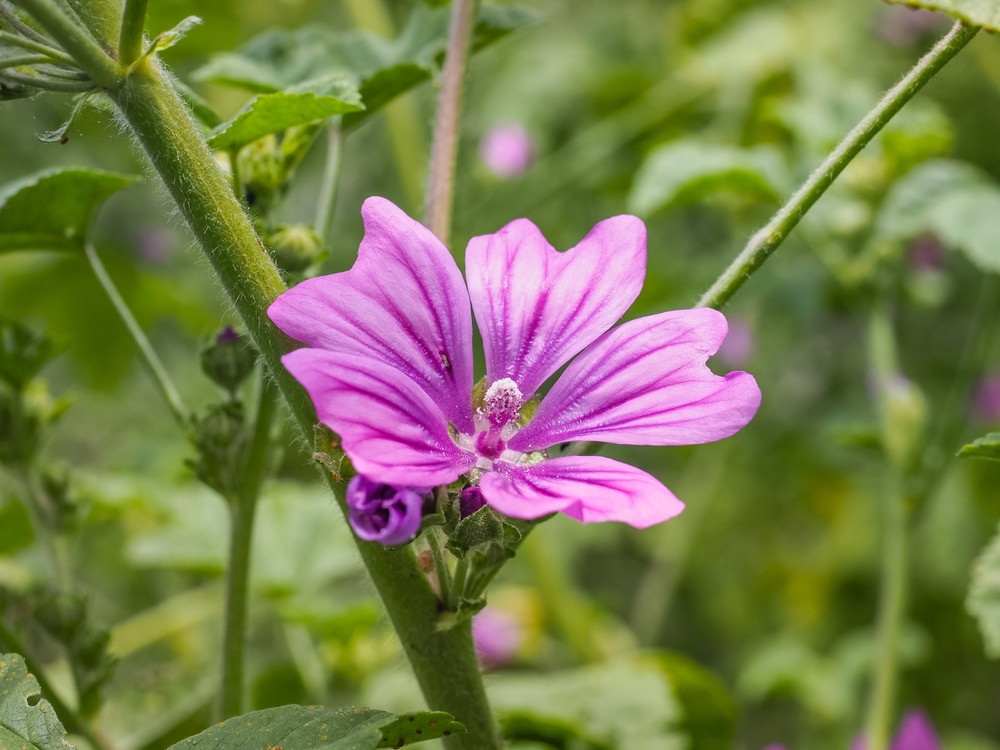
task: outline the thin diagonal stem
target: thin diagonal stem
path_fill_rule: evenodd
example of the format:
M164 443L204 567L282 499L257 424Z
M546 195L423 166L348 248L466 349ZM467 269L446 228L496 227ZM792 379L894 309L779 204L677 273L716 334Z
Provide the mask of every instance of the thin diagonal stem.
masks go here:
M25 55L6 57L0 57L0 69L36 65L50 62L52 59L45 55L35 54L27 54Z
M5 80L11 83L59 93L82 93L91 90L95 87L91 81L74 81L62 79L55 79L41 76L37 77L24 74L8 69L0 69L0 80Z
M2 18L20 34L41 43L46 44L51 40L38 32L19 18L4 2L0 1L0 18Z
M122 297L96 252L92 244L88 242L85 246L85 255L92 270L138 348L144 365L158 387L173 416L181 427L188 425L188 411L161 361Z
M58 60L72 63L73 59L63 51L46 43L48 40L41 41L8 32L0 31L0 42L27 50L37 52L45 56L50 60Z
M121 80L123 73L122 67L108 55L84 27L68 14L57 4L49 0L12 0L33 17L93 79L100 86L108 88L117 86Z
M699 307L721 308L784 241L800 220L854 158L909 100L963 48L972 40L980 28L958 22L878 103L847 135L786 203L766 226L753 235L739 255L696 304Z
M455 165L457 150L460 106L476 4L475 0L453 0L450 30L440 93L434 128L434 137L429 168L425 224L446 246L449 240L452 207Z

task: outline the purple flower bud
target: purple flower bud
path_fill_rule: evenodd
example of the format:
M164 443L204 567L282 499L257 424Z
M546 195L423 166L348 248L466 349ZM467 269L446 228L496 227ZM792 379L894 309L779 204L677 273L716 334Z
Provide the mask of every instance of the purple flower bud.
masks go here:
M216 337L216 343L220 344L223 343L229 343L239 341L241 338L240 334L231 326L227 326L219 332Z
M938 237L932 234L923 234L915 239L910 245L908 251L908 264L915 271L939 270L944 266L946 250Z
M487 607L474 616L472 624L472 631L476 653L483 667L487 669L493 669L504 665L512 661L523 640L523 629L515 619L502 611Z
M359 538L389 546L404 544L414 538L419 531L422 515L423 498L420 492L412 488L399 488L374 482L361 475L356 475L348 484L346 498L349 511L349 522Z
M517 176L527 170L534 158L534 149L530 135L520 123L507 123L496 126L485 135L480 145L480 158L487 168L497 177L505 179Z
M459 498L461 518L465 518L471 515L487 504L485 498L479 487L471 486L463 489Z

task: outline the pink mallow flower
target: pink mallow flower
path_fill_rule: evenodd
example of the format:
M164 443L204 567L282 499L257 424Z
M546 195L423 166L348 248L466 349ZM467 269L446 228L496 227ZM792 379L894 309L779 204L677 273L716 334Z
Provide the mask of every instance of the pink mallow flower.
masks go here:
M484 669L496 669L512 662L524 639L523 627L519 622L507 613L487 606L472 618L472 632L476 654Z
M487 168L497 177L504 179L515 177L528 169L534 158L534 149L531 137L525 128L518 123L511 122L498 125L487 132L480 143L480 158Z
M908 711L904 716L896 732L889 745L889 750L942 750L942 746L931 721L927 714L920 709ZM859 737L851 744L851 750L866 750L867 743L864 737ZM764 750L785 750L783 745L770 745Z
M532 519L560 511L583 522L620 521L643 528L680 513L684 505L652 475L603 456L561 455L551 447L571 441L602 441L632 445L678 445L704 443L730 436L748 423L758 408L761 394L752 376L740 371L717 377L704 364L724 340L728 328L723 314L711 309L672 311L640 318L610 329L637 297L645 277L646 231L640 219L623 215L600 222L573 250L557 252L529 220L515 220L495 234L472 238L466 252L467 287L449 251L431 232L386 199L369 198L361 209L366 231L354 267L346 272L309 279L278 297L268 313L281 330L308 346L285 355L282 363L308 391L321 421L337 433L356 470L375 482L401 487L434 487L465 478L495 510L512 517ZM485 343L486 378L474 389L472 313ZM565 369L534 408L542 386L566 364Z

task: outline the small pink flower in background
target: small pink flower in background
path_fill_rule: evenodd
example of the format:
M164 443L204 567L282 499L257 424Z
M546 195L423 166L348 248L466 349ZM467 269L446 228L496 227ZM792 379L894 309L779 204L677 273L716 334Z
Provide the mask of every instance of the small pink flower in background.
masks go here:
M516 220L494 234L472 238L466 251L467 286L451 254L431 232L384 198L369 198L362 209L366 233L351 271L306 280L280 296L268 313L282 331L308 346L285 355L283 364L308 391L321 421L337 433L356 470L373 482L398 487L433 487L462 481L479 489L487 505L510 517L533 519L560 511L582 522L621 521L641 528L667 520L682 511L684 505L651 474L601 455L563 455L555 446L574 441L601 441L629 445L690 445L732 436L749 422L759 406L760 392L753 377L742 371L716 376L705 364L727 335L726 317L712 309L679 310L638 318L611 329L639 294L645 276L646 232L640 219L623 215L600 222L574 249L558 253L529 220ZM485 347L486 378L474 389L472 317L474 312ZM539 389L562 370L543 398Z
M895 735L889 745L889 750L942 750L942 746L932 723L926 713L918 709L908 711L902 719ZM867 743L863 736L854 740L851 745L851 750L866 750ZM785 750L784 746L778 745L771 745L763 750Z
M996 371L990 375L981 379L976 386L972 408L972 416L977 422L990 424L1000 422L1000 371Z
M906 713L890 746L890 750L941 750L941 743L927 714L920 710L911 710Z
M729 329L727 334L715 356L718 361L728 367L739 367L744 365L753 353L753 333L748 322L740 318L729 319Z
M137 240L137 249L140 257L149 262L158 265L167 262L173 249L174 239L173 234L166 228L154 226L147 226L140 231Z
M484 669L496 669L510 663L514 658L524 639L524 629L518 621L507 613L487 606L473 617L472 632L476 653Z
M529 168L534 158L534 148L531 136L523 126L518 123L511 122L498 125L487 132L480 144L480 158L489 171L499 178L506 179L518 176Z
M908 264L914 271L932 271L939 270L944 266L946 253L946 249L937 236L933 234L924 234L914 239L908 249Z
M891 45L903 47L913 45L925 38L934 34L946 27L949 20L945 15L934 11L911 8L900 5L894 5L882 9L878 17L877 30L880 37Z

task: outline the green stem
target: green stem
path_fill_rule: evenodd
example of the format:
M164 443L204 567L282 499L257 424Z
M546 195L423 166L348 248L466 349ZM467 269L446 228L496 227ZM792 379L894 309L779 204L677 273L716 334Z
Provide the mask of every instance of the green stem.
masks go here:
M902 491L902 479L897 469L891 469L891 478L885 494L884 514L882 576L880 591L876 646L876 657L873 667L872 689L868 704L866 726L867 747L871 750L886 750L892 721L893 700L897 681L899 641L905 606L907 544L907 528L906 499Z
M0 70L0 78L9 82L35 88L41 90L59 93L83 93L94 89L93 85L90 81L83 82L71 81L42 77L37 77L18 73L11 70Z
M24 55L4 57L0 59L0 69L28 66L47 63L51 61L51 58L45 55L37 54L28 54Z
M73 63L73 59L64 52L42 41L22 36L8 32L0 31L0 43L6 44L39 53L46 57L45 61L56 60Z
M123 68L107 54L88 31L69 16L55 3L50 0L11 0L17 5L34 17L38 24L50 34L91 77L97 85L106 88L116 87L122 80Z
M261 488L267 473L272 428L277 408L277 390L265 373L262 378L253 435L245 459L242 472L243 479L237 496L229 499L231 527L230 534L229 563L226 574L225 620L223 648L222 685L218 710L220 720L241 714L244 682L244 659L246 640L250 569L254 520Z
M146 19L146 12L148 0L126 0L121 23L119 39L119 61L124 66L129 66L142 55L143 42Z
M9 8L0 1L0 18L5 19L10 27L14 28L20 35L27 38L46 45L51 41L49 39L24 22Z
M446 246L449 240L453 194L455 163L457 150L460 106L476 4L475 0L453 0L448 44L434 128L434 138L429 167L425 224Z
M85 246L85 254L92 271L108 297L142 355L142 362L158 387L172 414L179 425L184 427L188 424L189 414L179 394L161 361L122 297L96 252L92 244L88 242Z
M805 214L830 186L843 170L865 146L919 90L945 66L978 32L980 28L957 23L878 103L846 136L785 204L764 228L754 234L739 255L699 300L696 306L721 308L783 242Z
M49 681L43 668L31 658L25 646L17 636L4 625L2 618L0 618L0 651L15 653L23 658L28 672L37 680L43 696L51 705L57 717L69 733L78 735L86 739L95 750L110 750L106 742L92 730L88 723L83 719L62 700L53 685Z
M450 604L452 595L452 583L451 572L443 552L436 528L427 529L426 536L435 567L435 574L438 580L440 600Z
M109 92L181 210L250 333L305 439L312 444L315 412L304 391L280 364L280 356L295 345L267 319L266 308L285 289L280 276L260 244L251 224L190 115L155 59L147 58L136 65L121 86ZM431 709L450 712L466 725L468 733L448 738L448 750L490 750L503 747L484 692L469 628L458 627L438 632L438 600L426 577L419 569L410 546L397 551L357 540L359 552L380 595ZM343 511L343 485L328 477Z
M314 230L325 244L328 240L331 222L334 212L339 191L340 177L342 169L345 135L341 132L339 121L331 120L327 126L328 135L326 159L314 223Z

